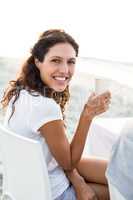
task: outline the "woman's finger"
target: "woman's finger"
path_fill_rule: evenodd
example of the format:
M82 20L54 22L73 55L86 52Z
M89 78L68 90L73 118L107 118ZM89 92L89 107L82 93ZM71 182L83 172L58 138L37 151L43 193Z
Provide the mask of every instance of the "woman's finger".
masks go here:
M91 95L90 95L88 100L92 100L95 95L96 97L96 93L94 92L92 92Z

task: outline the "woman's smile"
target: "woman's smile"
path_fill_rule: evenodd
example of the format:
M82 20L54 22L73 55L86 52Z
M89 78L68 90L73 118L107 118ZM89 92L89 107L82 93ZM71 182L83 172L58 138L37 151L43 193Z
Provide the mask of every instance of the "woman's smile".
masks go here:
M55 75L57 76L53 76L53 79L59 84L63 84L68 83L70 79L69 76L63 76Z

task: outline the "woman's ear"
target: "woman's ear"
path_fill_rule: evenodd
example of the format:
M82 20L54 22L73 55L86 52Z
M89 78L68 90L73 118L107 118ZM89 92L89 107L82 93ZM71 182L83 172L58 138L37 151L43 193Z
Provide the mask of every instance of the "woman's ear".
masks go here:
M40 62L36 57L35 59L35 64L38 69L40 69Z

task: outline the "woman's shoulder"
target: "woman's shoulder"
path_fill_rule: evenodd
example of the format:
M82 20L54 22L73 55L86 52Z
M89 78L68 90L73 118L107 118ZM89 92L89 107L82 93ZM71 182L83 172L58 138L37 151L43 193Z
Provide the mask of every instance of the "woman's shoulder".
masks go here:
M36 124L36 121L41 120L40 123L43 122L43 123L47 121L51 121L57 119L63 119L62 112L59 104L57 104L55 100L52 98L47 97L40 94L36 92L30 93L27 91L23 90L21 93L22 98L23 102L24 105L25 103L25 108L28 109L30 117L31 122L33 120Z
M52 107L56 107L54 106L58 107L60 105L58 104L57 104L55 100L52 98L44 96L35 91L31 92L28 91L24 89L22 91L21 89L20 96L21 101L28 102L26 103L30 102L28 103L33 104L37 106L40 106L45 104L47 106Z

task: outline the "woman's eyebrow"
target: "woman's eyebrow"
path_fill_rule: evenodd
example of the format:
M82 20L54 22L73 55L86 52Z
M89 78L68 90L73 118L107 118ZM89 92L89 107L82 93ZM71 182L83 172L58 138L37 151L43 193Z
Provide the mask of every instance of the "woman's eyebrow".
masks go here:
M62 57L58 56L51 56L51 58L55 58L62 59Z
M54 58L63 59L63 57L57 56L53 56L50 58ZM68 60L76 60L76 58L75 57L72 57L68 58Z
M77 61L76 60L76 58L74 57L68 59L71 60Z

